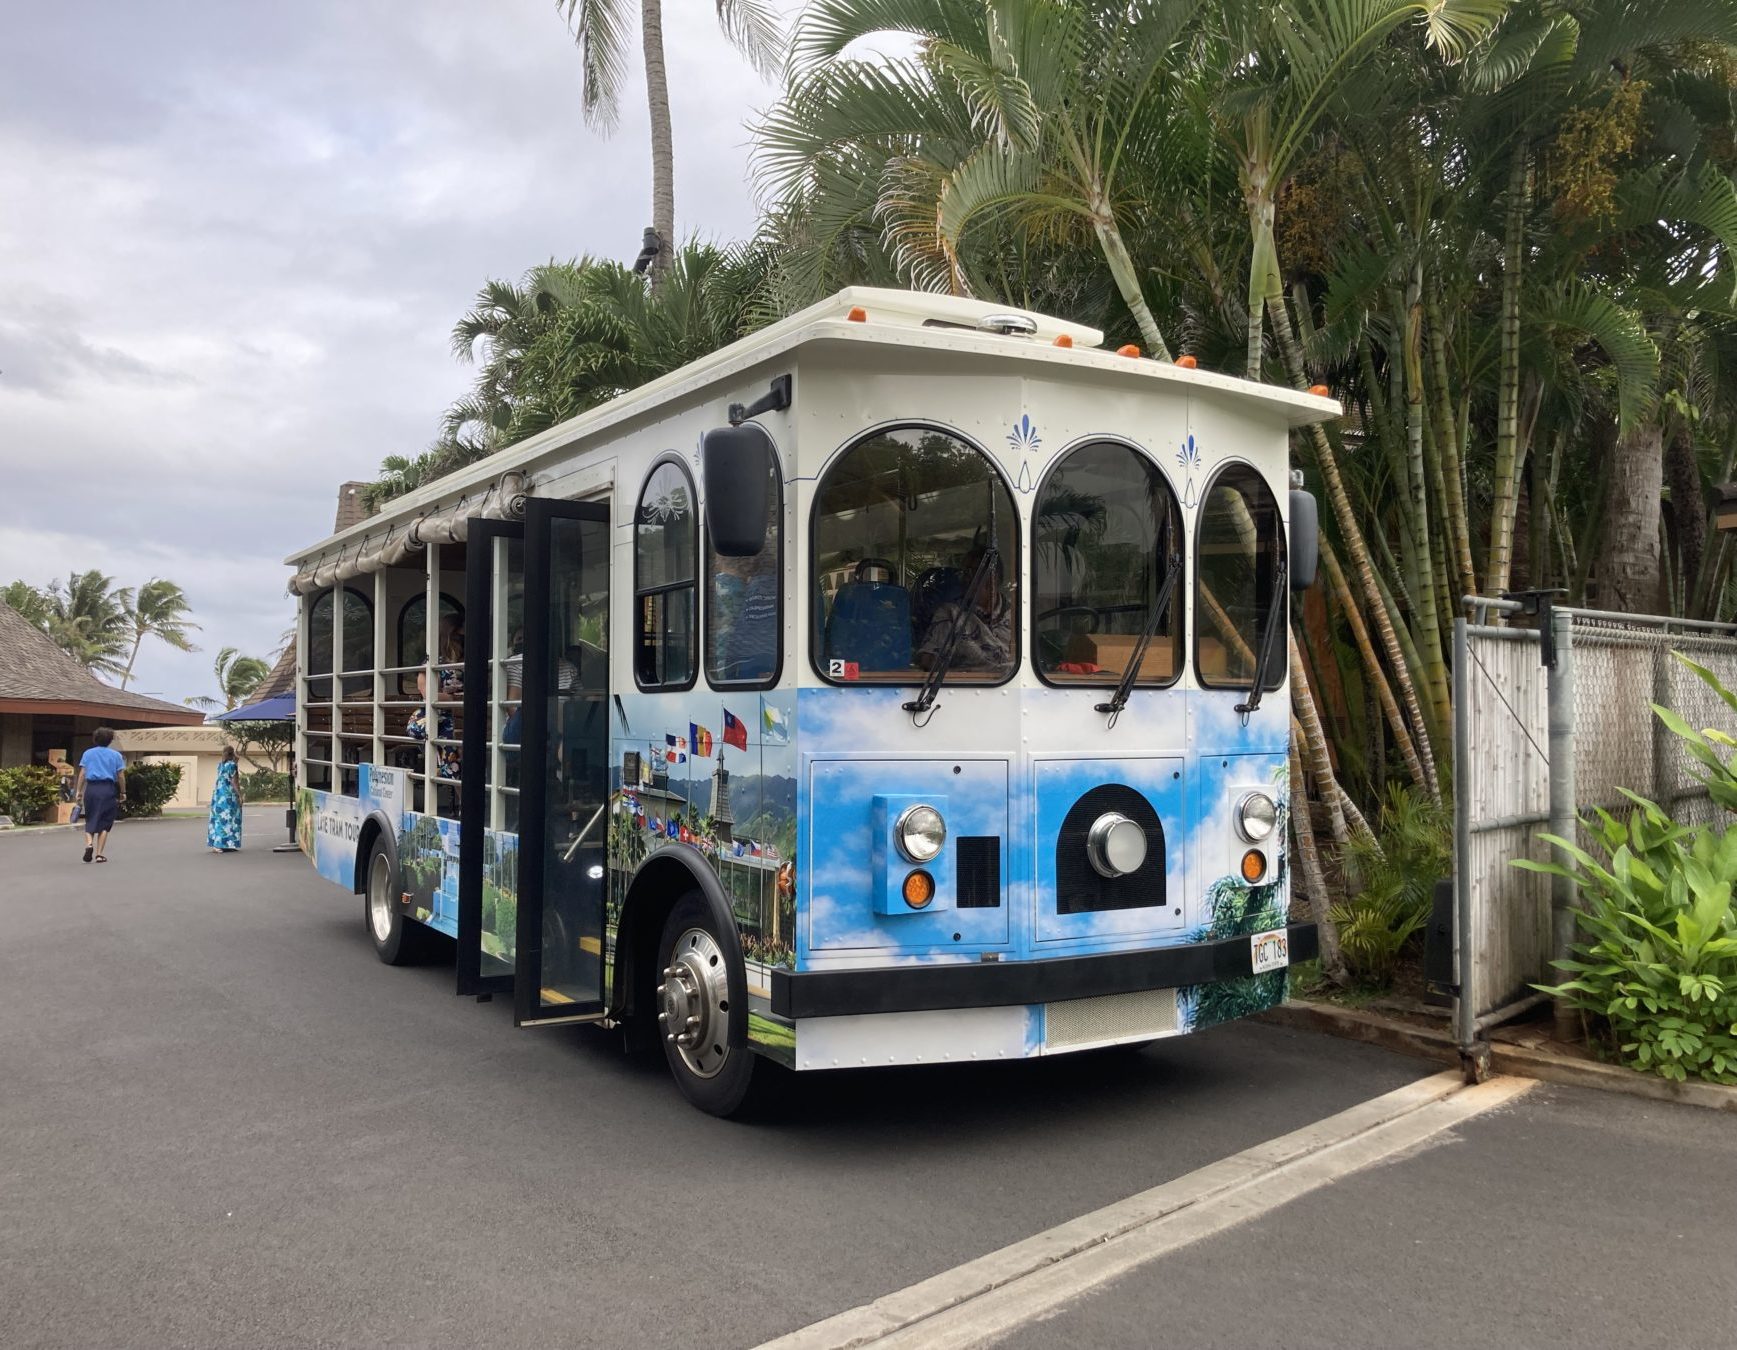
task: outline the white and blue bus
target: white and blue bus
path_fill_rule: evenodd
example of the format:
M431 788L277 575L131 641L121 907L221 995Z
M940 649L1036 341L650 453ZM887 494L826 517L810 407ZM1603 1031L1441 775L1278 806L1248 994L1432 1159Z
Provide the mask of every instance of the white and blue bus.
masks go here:
M959 298L856 288L414 493L290 559L300 600L297 785L298 837L322 877L362 896L366 929L388 965L410 960L435 932L456 940L459 994L511 994L519 1026L599 1021L661 1046L687 1098L720 1115L740 1107L764 1058L796 1070L1030 1057L1182 1034L1282 999L1289 963L1315 954L1314 927L1291 921L1287 875L1288 602L1314 572L1314 501L1289 484L1289 431L1339 412L1332 400L1104 350L1097 330Z

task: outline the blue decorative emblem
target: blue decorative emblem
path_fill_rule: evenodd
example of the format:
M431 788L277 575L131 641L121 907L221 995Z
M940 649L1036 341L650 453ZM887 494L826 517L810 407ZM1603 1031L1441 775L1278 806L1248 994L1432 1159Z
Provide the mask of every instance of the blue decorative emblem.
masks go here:
M1201 452L1194 436L1191 432L1182 443L1176 458L1185 473L1185 489L1183 497L1183 505L1192 510L1197 504L1198 500L1194 482L1194 471L1200 466Z
M1018 422L1014 424L1007 438L1010 448L1022 457L1016 485L1019 491L1028 492L1035 486L1030 467L1030 456L1042 445L1042 440L1028 414L1023 414Z

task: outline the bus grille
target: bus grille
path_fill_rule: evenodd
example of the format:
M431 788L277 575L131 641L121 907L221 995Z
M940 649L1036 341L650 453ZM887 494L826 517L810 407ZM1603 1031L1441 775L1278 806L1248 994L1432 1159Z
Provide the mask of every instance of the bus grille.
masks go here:
M1045 1008L1045 1049L1070 1049L1094 1044L1171 1035L1179 1030L1175 988L1143 991L1048 1003Z
M957 841L957 864L958 868L957 903L958 908L980 908L999 907L1001 903L1000 860L1001 839L995 836L962 836Z

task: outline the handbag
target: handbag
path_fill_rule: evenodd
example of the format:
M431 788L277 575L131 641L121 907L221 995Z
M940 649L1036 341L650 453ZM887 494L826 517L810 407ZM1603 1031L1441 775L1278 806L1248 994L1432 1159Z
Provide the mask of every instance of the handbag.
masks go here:
M82 801L74 804L69 818L71 823L77 823L81 818L83 814Z

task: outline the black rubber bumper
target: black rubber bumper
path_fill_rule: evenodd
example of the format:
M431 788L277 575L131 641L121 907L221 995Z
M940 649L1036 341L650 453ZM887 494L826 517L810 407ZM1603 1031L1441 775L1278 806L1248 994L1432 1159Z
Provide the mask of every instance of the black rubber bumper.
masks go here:
M771 1006L774 1014L786 1019L1034 1004L1207 983L1251 975L1252 953L1248 936L1131 952L1022 961L958 962L861 970L803 972L772 971ZM1288 926L1290 959L1294 963L1313 959L1318 953L1318 931L1313 923Z

